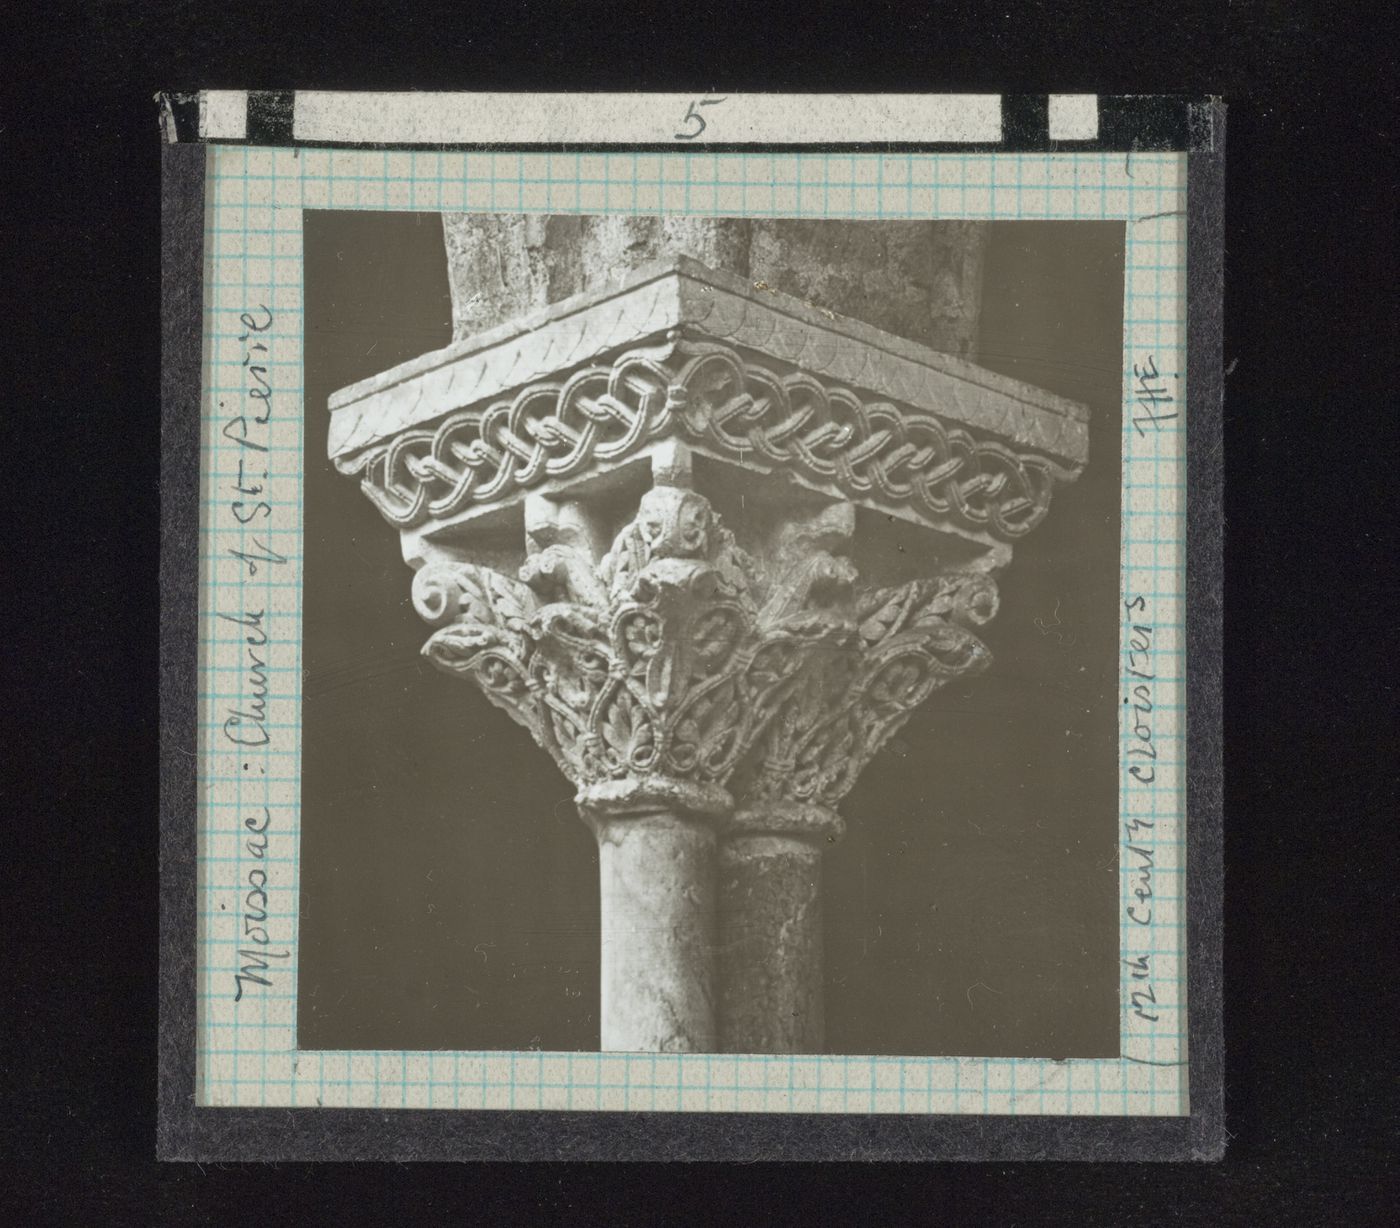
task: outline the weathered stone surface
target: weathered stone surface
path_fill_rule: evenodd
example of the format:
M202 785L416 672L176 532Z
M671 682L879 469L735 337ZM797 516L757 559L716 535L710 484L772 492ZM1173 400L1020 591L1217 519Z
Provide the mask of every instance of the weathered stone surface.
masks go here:
M974 357L980 305L985 226L983 222L869 221L861 224L824 220L757 220L752 223L748 268L750 278L811 304L942 351L969 359Z
M668 258L689 257L708 267L742 273L746 268L749 237L749 222L738 219L667 216L610 215L580 219L579 291L617 288L639 269Z
M453 310L453 338L470 337L568 296L579 289L578 218L517 214L447 214L443 216L444 241L448 259Z
M573 217L515 214L446 214L443 219L453 303L454 339L463 340L530 311L586 290L617 287L635 270L659 259L685 256L790 295L817 308L864 321L891 333L958 356L973 358L980 301L986 223L926 220L872 221L853 226L845 221L717 218L688 215L609 215Z
M444 214L443 225L453 307L453 338L459 343L581 293L617 290L640 268L663 259L685 256L708 266L746 275L750 225L746 220L687 216L480 214Z
M714 893L715 833L706 821L658 808L649 812L593 819L599 847L601 910L601 992L600 1043L603 1050L651 1052L714 1052L717 1047L714 1001L715 898Z
M722 1051L734 1053L818 1053L824 1046L822 967L821 851L803 841L784 837L740 836L723 841L719 871L722 927L720 962L723 972L720 1023Z
M722 832L719 873L721 990L719 1022L722 1049L731 1053L817 1053L824 1047L822 869L823 854L844 834L844 823L836 812L815 806L776 802L744 809L730 817Z

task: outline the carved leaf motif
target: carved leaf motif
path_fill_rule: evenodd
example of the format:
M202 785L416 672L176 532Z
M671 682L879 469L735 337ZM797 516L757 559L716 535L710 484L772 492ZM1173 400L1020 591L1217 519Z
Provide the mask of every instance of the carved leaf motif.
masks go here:
M506 642L497 630L477 624L453 623L439 630L425 643L423 653L436 665L450 672L463 673L470 669L475 658L487 648L502 645Z
M996 612L997 596L995 584L989 577L979 573L960 573L956 572L913 582L905 626L923 626L936 622L979 625L986 623Z
M485 568L473 568L464 573L462 580L461 611L466 619L497 626L516 634L523 634L529 618L535 609L535 601L528 588L495 571Z
M746 607L751 601L750 593L757 585L758 569L752 558L736 545L732 534L722 526L715 526L711 531L715 546L710 555L717 582L716 587L720 594Z
M705 684L692 693L673 723L668 755L677 768L686 771L697 770L704 779L726 778L738 753L747 743L750 728L760 722L750 697L745 695L736 676L729 674Z
M644 770L652 765L656 755L655 734L642 706L624 685L616 690L601 729L602 738L621 767Z
M488 569L454 563L415 580L415 604L429 621L447 620L423 649L442 669L472 678L490 699L526 725L576 784L658 773L696 782L735 783L750 796L835 802L888 735L935 686L984 665L987 652L962 624L986 612L969 598L989 588L984 578L947 577L854 594L851 563L826 551L841 526L833 517L803 538L757 608L758 574L702 498L690 491L665 490L642 506L594 578L571 551L547 546L522 573L536 588Z
M725 606L717 606L703 611L692 621L690 629L690 679L696 682L715 675L726 668L735 654L745 630L738 612Z
M869 645L876 645L898 631L908 617L910 609L918 595L917 581L898 588L877 590L858 606L861 638Z
M465 619L472 622L519 631L535 607L533 595L523 585L487 568L465 563L440 563L427 565L415 574L412 587L413 603L419 614L432 625Z
M589 732L587 718L588 710L571 707L552 692L544 690L542 706L543 718L541 740L570 779L580 779L588 774L596 741Z
M783 691L781 705L737 779L741 801L782 798L836 805L884 742L938 686L978 671L991 660L983 644L960 623L985 621L995 609L995 589L988 577L955 573L884 589L867 590L856 595L853 607L857 631L848 640L835 633L815 661L806 666L802 682Z
M525 701L529 693L528 682L517 661L505 653L487 651L481 653L473 663L478 682L485 691L518 703Z
M810 737L802 744L794 767L793 792L798 800L835 800L836 796L845 792L838 784L849 774L852 782L863 764L853 767L858 755L860 741L858 723L850 707L840 711L832 722L819 729L816 736Z
M778 685L792 674L802 658L802 649L796 641L784 637L769 640L759 648L748 668L747 675L752 687L759 692L766 691Z
M796 615L804 611L837 611L848 599L858 573L850 560L818 549L790 565L778 577L771 587L769 597L764 609L764 619L771 622Z
M963 628L951 623L921 629L924 649L931 656L933 664L939 672L951 675L965 675L981 669L990 663L990 655L979 639Z
M623 658L629 665L629 673L643 673L647 664L662 647L665 629L662 619L653 611L637 608L625 611L617 620L617 627Z
M500 695L514 694L524 687L527 623L533 608L533 597L525 587L487 568L458 564L422 570L414 579L414 600L420 611L433 621L455 614L455 618L426 641L423 652L439 667L454 673L476 671L482 686ZM482 657L489 649L492 663L487 671Z
M645 564L645 555L640 534L624 530L618 536L609 552L605 555L598 568L599 579L613 600L625 599L630 597L636 578Z
M871 715L885 716L902 711L909 711L917 704L921 691L929 677L929 670L913 653L897 656L882 666L865 684L863 700Z

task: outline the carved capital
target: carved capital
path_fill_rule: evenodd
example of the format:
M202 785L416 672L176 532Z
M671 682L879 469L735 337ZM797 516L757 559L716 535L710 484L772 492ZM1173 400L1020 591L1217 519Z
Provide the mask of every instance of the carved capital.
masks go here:
M1055 482L1074 478L1086 459L1084 408L849 321L803 307L682 259L613 290L591 292L337 394L330 452L403 535L418 610L437 628L424 650L440 669L469 677L539 741L584 796L604 797L617 781L694 788L732 793L741 811L783 804L833 809L884 742L935 689L986 668L990 655L976 633L997 609L991 572L1046 514ZM853 535L858 512L877 537L886 518L930 531L930 574L914 580L871 555L866 579ZM758 509L740 547L708 498ZM526 554L508 563L493 534L519 532L523 520ZM648 462L652 487L639 494Z
M994 582L985 574L954 572L893 587L855 590L848 606L852 635L832 635L784 698L736 775L734 787L741 808L760 808L778 803L805 803L830 810L844 797L875 753L934 691L957 679L973 676L990 665L990 653L970 628L984 624L996 613L997 596Z
M721 787L759 737L814 653L846 632L842 624L804 612L765 617L759 572L699 493L674 487L655 487L642 496L635 518L622 529L597 568L578 546L556 541L530 557L516 579L471 563L429 563L414 578L414 603L422 617L439 626L423 650L439 669L472 678L490 700L527 728L577 787L595 797L607 782L648 780Z
M830 810L844 797L876 751L936 688L985 669L991 657L972 629L987 622L997 610L996 584L984 573L956 571L891 587L863 587L847 551L854 522L850 503L786 518L761 563L739 548L705 496L686 488L657 485L643 494L634 515L595 564L584 524L563 511L531 522L533 551L516 577L465 561L428 563L413 579L414 607L436 630L423 650L440 670L471 678L488 698L530 731L586 799L607 800L620 782L653 781L652 790L730 786L741 810L791 803ZM712 794L704 794L691 808L714 810Z

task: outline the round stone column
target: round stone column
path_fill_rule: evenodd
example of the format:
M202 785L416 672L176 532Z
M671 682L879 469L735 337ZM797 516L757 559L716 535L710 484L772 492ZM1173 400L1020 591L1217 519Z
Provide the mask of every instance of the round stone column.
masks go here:
M720 1045L728 1053L821 1053L824 1048L824 947L821 879L823 853L844 835L844 821L826 807L775 801L737 812L725 829L718 872L721 924Z
M456 338L462 340L576 294L620 285L632 272L651 262L683 255L759 284L759 293L777 291L944 352L970 359L975 357L987 222L938 220L865 221L858 226L832 219L753 219L666 215L546 215L449 213L442 215Z
M733 805L725 790L676 782L630 781L590 787L579 794L580 812L596 835L599 851L601 922L600 1048L605 1051L658 1052L714 1052L717 1047L714 950L716 927L716 820Z

